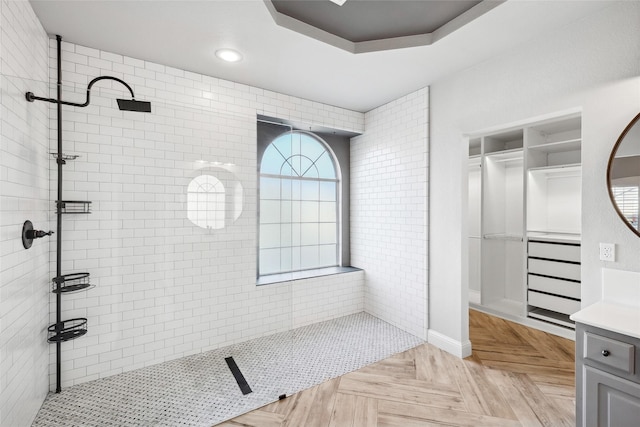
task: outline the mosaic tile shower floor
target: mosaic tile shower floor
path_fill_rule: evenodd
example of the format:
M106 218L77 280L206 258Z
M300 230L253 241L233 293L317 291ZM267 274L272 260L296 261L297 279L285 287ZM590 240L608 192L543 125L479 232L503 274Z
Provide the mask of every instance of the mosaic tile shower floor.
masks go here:
M282 394L292 394L421 344L422 340L366 313L360 313L257 339L67 388L59 394L50 393L33 423L33 427L120 426L186 426L209 427L274 401ZM232 356L253 391L244 396L224 359Z

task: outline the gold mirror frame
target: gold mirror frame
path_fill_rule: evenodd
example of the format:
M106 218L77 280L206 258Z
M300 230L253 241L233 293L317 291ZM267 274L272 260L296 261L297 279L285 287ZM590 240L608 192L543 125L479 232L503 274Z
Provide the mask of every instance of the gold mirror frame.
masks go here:
M629 123L622 132L616 142L611 152L607 167L607 187L610 199L618 215L623 221L626 226L640 238L640 230L634 228L624 215L617 204L612 189L612 185L611 178L613 161L620 146L629 132L636 124L640 124L640 113L638 113Z

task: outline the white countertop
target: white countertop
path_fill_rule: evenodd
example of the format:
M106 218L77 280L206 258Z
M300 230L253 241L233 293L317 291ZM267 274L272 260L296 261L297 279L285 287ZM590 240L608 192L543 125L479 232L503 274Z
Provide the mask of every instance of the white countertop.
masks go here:
M636 338L640 338L640 307L622 305L610 302L601 301L580 310L569 317L576 322L608 330Z

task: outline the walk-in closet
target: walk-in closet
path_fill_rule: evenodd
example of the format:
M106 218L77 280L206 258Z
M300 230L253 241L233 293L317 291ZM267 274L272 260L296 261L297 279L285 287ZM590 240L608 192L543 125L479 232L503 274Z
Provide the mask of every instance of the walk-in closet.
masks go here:
M556 327L574 328L568 316L580 309L581 155L581 116L575 113L494 131L472 135L469 139L468 243L469 251L469 300L472 307L509 318L533 323L541 328Z

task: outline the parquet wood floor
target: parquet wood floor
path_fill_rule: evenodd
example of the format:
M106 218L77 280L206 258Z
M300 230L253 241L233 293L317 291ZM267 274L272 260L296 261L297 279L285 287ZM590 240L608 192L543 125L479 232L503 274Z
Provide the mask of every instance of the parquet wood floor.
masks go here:
M574 357L574 342L470 309L470 337L473 347L473 355L461 360L429 344L425 344L301 392L221 424L225 427L367 427L484 426L575 426Z

